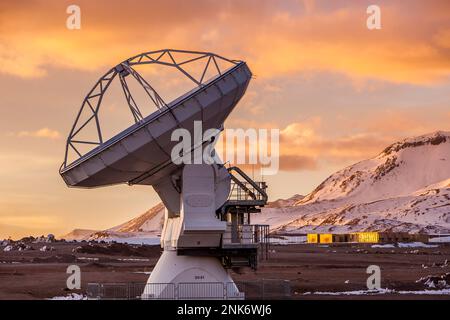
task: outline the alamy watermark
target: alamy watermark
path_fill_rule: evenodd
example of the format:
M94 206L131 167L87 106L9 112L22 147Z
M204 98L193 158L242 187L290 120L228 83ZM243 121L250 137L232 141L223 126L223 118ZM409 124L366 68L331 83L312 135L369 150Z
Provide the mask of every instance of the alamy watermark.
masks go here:
M366 21L366 25L369 30L377 30L381 29L381 10L379 6L377 5L371 5L367 7L366 12L369 15Z
M69 14L69 15L66 21L66 25L67 29L72 30L77 30L81 29L81 10L79 6L77 5L69 5L66 10L66 13Z
M266 175L275 175L279 169L279 139L280 133L279 129L225 129L222 138L222 147L217 151L216 146L220 139L221 130L217 129L208 129L203 132L202 121L194 121L194 135L192 136L189 130L182 128L175 129L172 133L171 141L179 142L172 148L171 155L171 159L174 164L199 164L229 163L239 165L255 165L261 168L261 174Z
M367 278L366 284L368 289L371 290L381 290L381 270L379 266L377 265L371 265L367 268L366 273L371 275Z
M77 265L69 265L66 271L66 273L70 275L69 276L66 281L66 285L68 289L72 290L81 288L81 270L79 266Z
M66 25L67 29L72 30L77 30L81 29L81 8L77 5L73 4L66 7L66 13L69 15L66 20ZM374 4L367 7L366 12L369 16L368 16L366 21L366 25L369 30L377 30L381 29L381 8L377 5Z

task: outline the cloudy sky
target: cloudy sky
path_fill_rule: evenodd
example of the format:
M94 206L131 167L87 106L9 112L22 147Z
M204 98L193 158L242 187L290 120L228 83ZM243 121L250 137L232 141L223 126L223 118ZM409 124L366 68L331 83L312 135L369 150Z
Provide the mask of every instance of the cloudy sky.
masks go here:
M281 132L281 171L268 178L271 199L307 193L334 171L359 160L374 156L387 145L399 139L440 130L450 130L450 1L417 1L383 0L360 1L299 1L224 1L138 1L97 1L31 0L0 2L0 238L49 233L62 234L76 228L102 229L116 225L143 212L159 201L152 187L118 186L93 190L68 189L57 172L64 156L65 139L82 100L99 76L122 60L145 51L170 48L215 52L229 58L245 60L255 75L245 96L225 125L229 128L279 128ZM67 5L76 4L81 7L81 30L66 29ZM375 3L381 7L381 30L367 30L367 6Z

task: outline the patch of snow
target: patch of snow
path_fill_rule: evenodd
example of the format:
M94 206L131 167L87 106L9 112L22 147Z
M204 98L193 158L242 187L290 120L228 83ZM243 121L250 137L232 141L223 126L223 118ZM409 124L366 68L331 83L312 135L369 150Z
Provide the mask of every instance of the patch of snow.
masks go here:
M426 290L412 291L398 291L399 294L404 294L423 295L450 295L450 289L431 290L430 290L424 289Z
M381 289L377 290L376 289L372 290L356 290L352 291L332 292L319 292L321 291L313 292L306 292L302 294L304 295L331 295L335 296L342 295L376 295L383 294L394 293L395 291L391 289Z
M99 259L100 258L86 257L79 257L76 259L83 260L94 261L98 261Z
M430 288L435 288L435 286L434 282L430 279L428 279L424 284Z
M439 246L437 245L431 245L425 244L421 242L413 242L409 243L398 243L398 247L401 248L435 248Z
M302 295L327 295L336 296L343 295L347 296L362 295L373 295L392 294L409 295L407 294L420 295L450 295L450 289L430 290L424 289L426 290L410 291L397 291L393 289L381 289L377 290L357 290L353 291L331 292L306 292Z
M87 300L87 297L82 294L72 293L66 296L56 296L50 299L53 300Z
M444 273L446 274L438 275L429 275L421 278L416 281L416 283L422 283L429 288L436 289L450 289L450 287L447 283L448 280L450 280L450 273ZM443 265L446 266L447 264L447 259Z
M450 242L450 236L447 236L443 237L435 237L430 239L429 242L436 243L446 243Z
M391 244L380 244L382 245L377 244L376 245L372 245L371 248L395 248L395 245Z
M12 251L13 247L10 245L6 246L3 250L5 252L7 252Z
M150 261L149 259L145 259L131 258L120 258L117 260L122 261L144 261L142 262Z

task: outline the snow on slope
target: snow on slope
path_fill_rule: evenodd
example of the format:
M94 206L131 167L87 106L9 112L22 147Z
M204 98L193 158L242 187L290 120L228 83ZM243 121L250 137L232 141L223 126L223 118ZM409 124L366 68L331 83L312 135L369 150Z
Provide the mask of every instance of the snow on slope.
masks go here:
M279 209L272 208L266 209L252 221L256 223L270 223L273 230L289 232L342 232L368 230L384 230L434 233L435 232L450 232L450 132L436 132L431 134L404 140L391 145L374 158L357 163L333 174L317 187L313 192L291 206Z
M160 233L163 223L164 215L164 206L161 202L143 214L133 219L118 226L108 229L108 231L119 232L139 232Z
M66 234L59 237L59 239L64 239L68 241L80 241L89 239L90 236L95 233L99 231L99 230L79 229L75 229L70 232Z
M310 194L296 204L304 204L324 200L337 200L341 198L351 199L355 202L366 202L400 196L405 196L418 190L450 178L450 132L438 132L431 134L408 139L395 143L388 147L376 157L368 160L362 161L337 172L329 177Z
M100 240L109 241L124 242L136 244L140 243L145 244L155 244L159 243L158 236L159 238L162 227L164 216L164 211L165 207L161 202L143 214L133 219L122 224L109 229L92 234L89 238L91 240Z
M122 224L103 231L93 230L76 229L60 238L68 240L74 240L78 241L87 240L97 240L123 242L131 244L159 244L159 238L163 223L164 215L164 207L161 202L143 214Z
M304 197L303 195L295 194L295 195L287 199L278 199L274 201L270 202L266 205L266 208L279 208L291 206L303 199Z

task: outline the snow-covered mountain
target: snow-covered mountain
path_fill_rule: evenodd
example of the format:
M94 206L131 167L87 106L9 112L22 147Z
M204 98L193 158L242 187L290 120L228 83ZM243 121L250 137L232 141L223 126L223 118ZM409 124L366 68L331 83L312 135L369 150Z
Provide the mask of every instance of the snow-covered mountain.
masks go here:
M432 233L441 232L450 233L450 132L439 131L434 133L407 139L390 145L374 158L362 161L336 172L324 181L312 192L306 196L296 195L287 199L279 199L268 204L261 212L252 216L252 223L269 224L272 231L299 233L310 232L351 232L363 230L425 232ZM159 235L163 224L164 205L160 203L145 213L121 225L88 235L90 239L110 239L155 237Z
M291 232L342 232L364 230L390 230L420 232L450 232L450 132L439 131L434 133L404 140L390 145L377 156L371 159L365 160L343 169L333 174L323 182L312 192L291 206L277 209L273 208L264 209L260 215L254 218L253 222L270 223L273 230Z
M60 237L61 239L81 241L84 240L102 240L109 241L114 240L118 242L141 243L147 243L149 242L144 240L149 238L156 239L160 234L162 228L164 216L164 205L160 203L143 214L135 218L117 226L104 230L92 230L76 229L67 234ZM151 241L152 243L156 241Z
M147 242L142 240L148 238L156 238L160 235L164 221L164 211L165 207L161 202L143 214L135 218L124 223L106 230L97 232L90 235L89 240L114 240L120 242L126 241L127 242L142 243Z
M360 162L336 172L323 182L311 193L296 204L305 204L325 200L339 200L343 198L352 203L368 202L411 194L417 191L450 178L450 132L437 132L432 134L408 139L392 144L374 158Z
M303 199L304 197L303 195L295 194L295 195L287 199L278 199L274 201L270 202L266 205L266 208L279 208L288 207L293 205Z
M156 233L160 233L164 222L164 211L165 207L161 202L143 214L129 221L115 227L109 229L106 231L117 232L139 232Z

